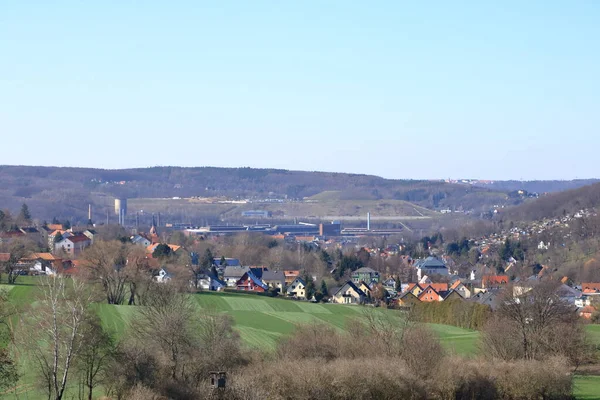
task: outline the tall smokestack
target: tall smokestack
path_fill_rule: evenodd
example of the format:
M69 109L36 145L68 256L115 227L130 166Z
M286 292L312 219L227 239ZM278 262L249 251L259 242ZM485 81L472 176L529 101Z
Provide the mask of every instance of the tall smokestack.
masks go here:
M88 209L88 220L91 221L92 219L92 206L93 205L89 204Z
M157 217L157 227L161 227L160 212L158 212Z
M370 228L370 212L368 212L367 215L367 229L368 231L372 230Z

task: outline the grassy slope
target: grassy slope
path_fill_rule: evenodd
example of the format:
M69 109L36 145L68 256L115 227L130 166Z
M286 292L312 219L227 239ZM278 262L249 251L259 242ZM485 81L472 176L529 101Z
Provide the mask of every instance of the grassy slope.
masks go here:
M313 322L325 322L343 331L352 318L362 318L365 308L353 306L312 304L287 300L240 294L202 293L193 297L200 308L225 313L232 316L236 328L247 347L268 350L274 349L279 338L293 331L297 324ZM443 344L448 350L463 355L474 355L477 351L479 332L443 325L429 324L430 328L438 334ZM114 333L118 337L124 334L127 323L135 312L135 307L93 304L105 327ZM16 304L27 304L35 299L35 287L32 280L24 279L21 285L13 286L1 285L2 290L9 290L9 300ZM600 399L600 376L576 377L576 394L579 399ZM19 398L37 399L39 396L31 389L34 378L30 370L25 373ZM588 330L593 341L600 343L600 325L589 325ZM395 313L395 311L377 310L383 313ZM12 395L5 398L16 398Z
M330 216L362 217L366 219L366 214L369 210L374 217L418 218L435 217L436 213L423 207L402 200L333 200L327 199L312 203L297 202L291 203L270 203L233 205L229 204L208 204L187 199L152 199L141 198L129 200L129 209L134 210L143 210L147 212L182 213L198 213L204 215L219 215L226 219L240 219L242 211L258 209L270 211L276 215L282 212L285 218L294 217L306 218L310 216L318 218L326 218Z

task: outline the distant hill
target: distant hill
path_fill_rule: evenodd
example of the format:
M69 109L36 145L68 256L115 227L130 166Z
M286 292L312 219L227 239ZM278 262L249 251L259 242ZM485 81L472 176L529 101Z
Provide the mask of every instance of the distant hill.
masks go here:
M600 182L600 179L577 179L573 180L547 180L525 181L508 180L506 181L496 181L485 183L478 183L475 185L499 191L506 191L510 192L520 190L524 190L531 193L548 193L559 192L567 190L574 189Z
M492 205L518 201L508 199L506 192L462 184L452 184L439 181L411 180L392 180L370 175L282 170L278 169L230 168L200 167L196 168L160 167L113 170L82 168L15 166L0 166L0 208L6 208L16 212L23 202L27 203L35 216L41 219L49 219L55 216L86 219L88 203L93 205L94 219L102 221L107 211L110 215L114 197L137 199L184 197L199 196L204 197L225 196L236 198L286 198L301 199L313 196L332 197L339 200L399 200L434 210L449 208L487 212ZM194 219L193 213L185 216Z
M586 186L558 193L552 193L534 200L526 202L518 206L510 208L501 214L501 218L509 220L525 220L529 221L547 218L559 217L565 214L573 214L582 209L588 209L600 207L600 183L596 183Z

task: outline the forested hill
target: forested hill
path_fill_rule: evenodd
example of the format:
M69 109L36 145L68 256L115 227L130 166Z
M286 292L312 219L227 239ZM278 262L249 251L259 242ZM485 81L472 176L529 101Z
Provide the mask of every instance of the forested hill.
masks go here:
M439 181L407 180L392 180L374 176L354 174L298 171L270 169L200 167L196 168L160 167L114 170L83 168L16 166L0 166L0 209L17 210L23 202L27 202L34 214L42 218L49 218L55 215L86 215L88 203L102 207L109 207L113 197L138 198L151 198L205 196L224 196L246 198L289 198L300 199L318 194L325 191L338 191L337 196L345 200L371 200L388 199L405 200L431 209L456 208L483 210L494 204L506 201L506 192L460 184L450 184Z
M532 193L548 193L559 192L578 188L600 182L598 179L577 179L573 180L546 180L524 181L511 180L501 181L497 181L482 183L477 183L477 186L485 187L492 190L513 192L511 191L523 190Z
M503 213L502 218L508 220L520 221L525 220L530 221L548 218L560 217L565 214L573 214L580 210L592 209L600 207L600 183L589 185L575 189L557 193L553 193L508 209Z

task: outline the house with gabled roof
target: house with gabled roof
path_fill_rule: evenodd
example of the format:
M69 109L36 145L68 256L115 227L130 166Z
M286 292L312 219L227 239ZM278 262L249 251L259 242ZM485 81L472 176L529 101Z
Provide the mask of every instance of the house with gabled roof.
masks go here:
M581 287L583 293L589 295L593 295L600 294L600 283L588 282L586 283L582 283Z
M352 281L348 281L339 289L332 295L331 300L333 303L342 304L364 304L368 296L358 287Z
M265 292L268 290L268 286L264 283L250 271L248 271L236 282L236 286L237 290L244 291Z
M306 293L305 289L306 287L306 283L304 279L298 276L291 284L287 286L286 293L288 296L300 299L306 299Z
M237 282L246 272L250 271L249 267L237 266L227 266L224 270L223 275L223 279L228 287L236 287Z
M357 284L357 287L363 291L367 297L369 297L371 292L371 288L368 284L363 281L362 281Z
M172 250L170 251L175 254L179 254L184 250L182 246L171 244L167 244L167 246ZM147 252L147 253L151 255L153 254L156 249L161 243L154 243L145 248Z
M413 292L407 291L403 293L397 298L397 304L400 306L410 306L420 302L420 301L417 296L416 296L412 293Z
M283 271L264 270L262 274L262 278L261 279L265 284L271 288L276 289L283 290L285 283L285 276Z
M296 278L300 276L300 271L298 270L284 270L283 272L285 276L285 284L288 285L292 283Z
M369 283L374 282L378 283L380 279L380 274L376 271L371 268L367 267L362 267L353 272L352 276L352 280L354 283L358 283L362 281Z
M443 301L451 301L455 300L462 301L466 299L458 292L459 291L454 290L449 290L442 295L443 297Z
M91 240L84 235L73 235L65 238L65 237L54 245L54 249L56 254L61 253L61 252L74 257L78 256L83 250L91 245Z
M467 299L471 297L471 290L464 285L460 280L456 280L451 284L450 289L451 290L458 292L463 298Z
M418 295L418 299L422 302L430 302L443 301L443 298L441 294L432 287L428 286L423 289L423 291Z
M425 275L449 275L449 271L446 265L442 260L436 257L430 256L424 259L419 259L413 264L417 271L417 276L419 280Z
M200 288L204 290L217 291L223 290L226 286L225 281L221 280L217 277L210 274L198 274L198 283Z
M482 288L487 289L497 289L507 285L509 281L509 277L506 275L484 275L482 278Z
M152 243L150 239L142 234L136 234L138 235L131 236L130 241L135 245L143 246L145 248L149 247Z

